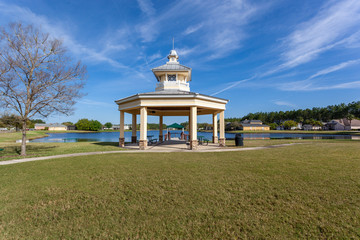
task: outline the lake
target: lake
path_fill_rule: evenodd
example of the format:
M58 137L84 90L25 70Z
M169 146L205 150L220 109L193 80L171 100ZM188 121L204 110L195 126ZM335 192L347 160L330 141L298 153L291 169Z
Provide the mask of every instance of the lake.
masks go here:
M49 136L47 137L31 140L29 142L88 142L92 141L105 142L118 142L119 138L119 132L102 132L82 133L78 133L70 132L68 133L48 133ZM246 139L359 139L360 136L343 135L327 134L315 134L309 133L305 134L299 133L245 133L241 135ZM212 132L197 132L198 136L203 136L211 141L212 138ZM147 135L153 135L154 138L158 138L159 132L158 130L149 130ZM128 130L125 134L125 142L131 142L131 138L132 132ZM235 133L226 133L225 136L228 139L235 139ZM178 134L178 137L181 132L180 130L176 131L170 131L173 135ZM140 133L138 130L137 134L137 138L140 139ZM166 130L164 130L163 135L166 135ZM189 133L186 130L185 133Z

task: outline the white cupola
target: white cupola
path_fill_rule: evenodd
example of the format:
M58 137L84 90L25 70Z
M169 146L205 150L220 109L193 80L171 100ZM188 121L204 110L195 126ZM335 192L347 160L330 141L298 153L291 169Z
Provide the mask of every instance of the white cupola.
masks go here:
M156 91L185 91L190 92L189 81L191 81L191 68L181 65L178 61L179 57L177 53L174 49L170 51L168 57L169 61L164 65L152 69L152 70L158 82L156 86Z
M168 54L169 63L178 63L178 60L179 56L178 56L176 51L175 50L171 50L169 56Z

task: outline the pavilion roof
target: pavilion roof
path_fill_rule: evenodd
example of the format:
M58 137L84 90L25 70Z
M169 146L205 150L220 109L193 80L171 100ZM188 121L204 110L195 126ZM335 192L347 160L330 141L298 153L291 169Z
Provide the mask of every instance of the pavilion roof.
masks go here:
M152 69L153 73L155 71L166 71L173 70L180 71L178 70L183 71L191 71L191 68L189 67L187 67L178 63L166 63L166 64L156 67Z
M162 91L148 92L144 93L140 93L121 99L114 101L118 104L121 102L128 101L136 98L147 97L166 97L164 98L169 97L185 96L194 97L204 97L210 99L221 101L225 101L228 102L229 100L212 96L207 95L193 92L190 92L178 90L164 90Z

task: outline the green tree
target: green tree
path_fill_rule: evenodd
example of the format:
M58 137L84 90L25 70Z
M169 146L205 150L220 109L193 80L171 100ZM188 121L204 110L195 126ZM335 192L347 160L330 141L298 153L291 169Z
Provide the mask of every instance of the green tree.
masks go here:
M189 131L189 122L187 121L179 124L183 126L184 126L185 130L188 131Z
M346 118L350 114L352 114L354 118L360 118L360 101L347 104L342 103L337 105L332 105L325 107L315 107L311 109L301 109L288 111L270 112L264 112L250 113L246 115L241 118L228 118L224 120L227 122L234 122L247 119L258 119L270 124L274 122L280 124L284 120L291 120L308 124L312 124L316 121L320 121L327 122L334 119Z
M298 117L297 115L296 121L300 123L303 123L304 122L304 118L300 115Z
M89 120L84 118L84 119L77 120L79 121L75 124L77 129L80 130L90 130L90 122Z
M292 127L296 127L297 125L297 123L296 122L292 120L288 120L287 122L286 120L283 124L284 128L287 129L291 129Z
M271 130L276 130L276 129L278 126L278 124L274 123L269 123L271 124L267 124L269 125Z
M346 115L346 117L349 121L350 123L350 127L351 125L352 120L356 117L352 114L350 113L349 113Z
M22 122L21 117L14 114L8 115L10 114L5 114L1 116L0 120L3 124L4 126L8 128L15 127L17 132L20 129L22 129Z
M33 128L36 126L34 125L38 123L42 124L46 124L44 123L46 122L41 119L32 119L34 120L30 120L28 124L29 128Z
M226 132L227 131L237 130L240 129L240 123L236 121L232 122L231 123L226 125L225 128Z
M66 126L69 126L74 125L72 122L69 121L61 123Z
M113 124L110 122L106 122L104 125L104 127L109 129L112 128Z
M102 125L99 121L95 120L91 120L90 123L90 125L89 130L92 131L98 131L102 129Z
M353 102L348 105L349 109L349 112L354 115L355 118L360 118L360 101L356 102Z
M323 126L322 122L320 121L314 121L313 124L313 126Z

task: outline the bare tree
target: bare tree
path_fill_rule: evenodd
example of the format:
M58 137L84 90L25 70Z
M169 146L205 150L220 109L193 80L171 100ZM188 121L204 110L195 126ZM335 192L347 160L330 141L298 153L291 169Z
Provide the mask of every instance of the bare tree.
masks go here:
M12 23L6 28L0 28L0 107L2 107L18 113L21 118L22 126L22 136L21 155L26 155L26 139L27 121L32 117L38 115L46 117L54 113L59 113L68 115L73 112L73 107L77 98L82 97L80 91L84 85L86 71L86 67L79 62L75 63L67 56L66 51L60 40L50 37L48 33L43 33L38 29L30 25L26 26L20 23Z

